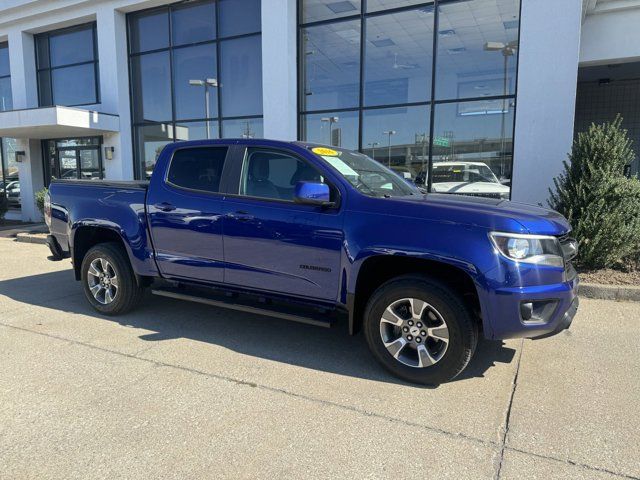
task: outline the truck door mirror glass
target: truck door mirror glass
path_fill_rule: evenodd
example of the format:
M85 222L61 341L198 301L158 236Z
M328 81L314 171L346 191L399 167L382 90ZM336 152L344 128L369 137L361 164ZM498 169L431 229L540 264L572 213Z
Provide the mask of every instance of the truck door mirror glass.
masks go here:
M320 182L314 182L298 181L295 187L294 198L296 203L313 205L328 206L334 205L333 204L330 199L330 190L328 185Z

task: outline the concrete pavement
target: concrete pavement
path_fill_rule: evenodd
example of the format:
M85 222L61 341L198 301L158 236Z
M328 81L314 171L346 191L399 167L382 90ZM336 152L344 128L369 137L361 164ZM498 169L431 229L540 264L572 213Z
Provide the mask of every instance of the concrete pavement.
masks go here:
M117 318L101 317L88 306L67 262L48 262L46 246L0 240L0 478L285 478L576 478L595 479L640 478L640 357L640 304L585 300L570 332L542 341L483 342L468 370L456 381L430 389L404 383L384 373L371 358L361 336L349 337L344 326L328 330L151 296L133 313Z

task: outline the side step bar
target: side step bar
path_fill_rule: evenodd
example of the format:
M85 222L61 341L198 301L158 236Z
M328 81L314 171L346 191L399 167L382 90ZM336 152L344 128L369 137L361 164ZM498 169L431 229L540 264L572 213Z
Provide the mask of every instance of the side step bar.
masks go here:
M335 316L331 314L323 314L314 312L310 309L298 309L288 308L284 306L267 304L256 307L255 302L247 301L234 297L225 297L218 295L210 294L204 294L200 295L184 293L184 291L180 291L162 288L163 289L151 289L152 294L170 298L189 301L242 312L278 318L327 328L331 327L335 320Z

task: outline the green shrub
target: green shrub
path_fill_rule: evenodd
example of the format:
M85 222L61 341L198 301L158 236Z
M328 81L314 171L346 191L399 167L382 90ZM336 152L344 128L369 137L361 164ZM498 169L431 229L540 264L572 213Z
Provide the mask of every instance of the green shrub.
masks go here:
M4 193L0 193L0 221L3 219L8 209L8 202L6 197Z
M580 243L578 263L581 267L592 269L609 268L629 269L636 265L640 256L640 179L624 177L624 168L635 159L627 131L621 128L622 119L619 115L613 122L599 125L592 124L586 132L579 133L569 156L569 162L564 162L564 172L554 180L555 189L551 190L550 206L564 215L573 226L573 234Z
M36 204L38 208L42 215L44 215L44 203L46 195L48 191L46 187L36 192L35 197Z

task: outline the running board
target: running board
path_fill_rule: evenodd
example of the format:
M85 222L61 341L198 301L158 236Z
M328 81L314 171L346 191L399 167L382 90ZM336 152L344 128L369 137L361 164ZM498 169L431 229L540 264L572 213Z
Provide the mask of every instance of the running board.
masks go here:
M171 289L151 289L152 294L170 298L189 301L242 312L266 316L318 326L329 328L336 318L330 314L322 314L309 311L308 314L292 313L299 311L284 306L274 305L255 306L255 302L245 301L235 297L223 297L216 295L197 295L189 294Z

